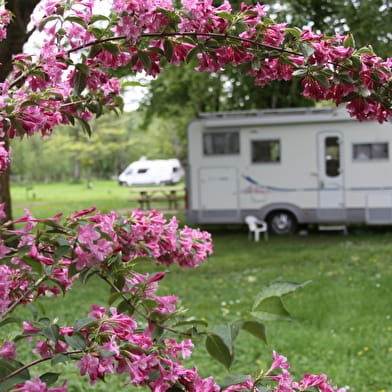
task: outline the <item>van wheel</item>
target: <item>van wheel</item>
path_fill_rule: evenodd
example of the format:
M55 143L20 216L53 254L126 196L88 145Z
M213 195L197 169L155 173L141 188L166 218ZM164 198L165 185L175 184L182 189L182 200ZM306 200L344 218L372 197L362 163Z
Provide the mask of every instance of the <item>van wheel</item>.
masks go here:
M279 211L271 213L268 219L269 230L274 234L280 235L289 234L295 233L297 228L297 222L295 217L290 212L284 211Z

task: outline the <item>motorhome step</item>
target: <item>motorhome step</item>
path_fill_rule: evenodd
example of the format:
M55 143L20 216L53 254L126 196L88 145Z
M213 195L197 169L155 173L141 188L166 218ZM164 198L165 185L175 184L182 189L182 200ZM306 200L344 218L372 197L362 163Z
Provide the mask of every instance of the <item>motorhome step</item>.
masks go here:
M319 225L318 228L319 231L343 231L344 234L347 234L347 227L344 225Z

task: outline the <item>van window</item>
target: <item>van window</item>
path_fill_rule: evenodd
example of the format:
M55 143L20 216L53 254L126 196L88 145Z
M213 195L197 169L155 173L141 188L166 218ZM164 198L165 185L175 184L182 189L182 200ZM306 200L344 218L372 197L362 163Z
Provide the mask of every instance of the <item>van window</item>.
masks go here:
M389 154L388 143L354 143L353 146L353 161L364 161L384 159L389 159Z
M229 130L231 131L211 131L203 133L203 151L204 155L220 155L239 154L240 150L239 143L239 131Z
M333 136L329 136L325 138L325 167L326 175L330 177L336 177L340 175L340 142L339 137Z
M147 172L148 170L148 168L141 168L137 170L138 175L139 174L143 174Z
M276 139L271 139L267 140L255 140L251 141L251 151L252 163L279 163L281 159L280 146L280 140Z

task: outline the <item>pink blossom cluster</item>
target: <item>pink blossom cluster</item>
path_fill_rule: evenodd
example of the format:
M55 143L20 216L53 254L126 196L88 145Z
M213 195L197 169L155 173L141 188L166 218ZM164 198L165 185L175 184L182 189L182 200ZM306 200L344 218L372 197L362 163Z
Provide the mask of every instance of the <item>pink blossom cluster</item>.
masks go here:
M249 64L248 71L255 79L255 84L264 85L273 80L288 80L295 76L303 77L304 95L317 100L329 99L338 104L348 101L347 110L360 120L373 119L383 122L392 114L390 103L390 90L383 88L391 76L391 58L385 61L373 54L354 50L348 43L348 36L326 37L308 30L301 31L295 39L286 39L292 32L283 24L273 24L265 21L265 6L258 4L253 6L243 5L235 16L228 1L215 8L212 1L183 0L183 10L175 10L170 0L139 1L114 0L111 15L94 18L94 0L46 0L41 6L44 17L36 22L39 29L46 33L40 53L36 56L25 54L15 56L15 68L8 81L0 85L0 97L1 133L7 132L10 137L39 132L43 135L50 135L56 125L71 123L76 120L86 122L96 113L117 107L117 97L120 93L121 83L111 72L121 66L154 76L161 72L163 60L178 65L193 57L198 59L197 71L219 72L229 64ZM5 10L0 17L0 26L8 23L9 15ZM0 169L7 163L1 152ZM237 33L239 22L242 32Z
M25 296L26 292L31 285L31 281L20 269L16 269L12 267L5 265L0 265L0 315L4 312L6 312L10 306L16 301L20 300L25 303L31 300L31 296Z
M50 340L36 340L36 348L32 351L44 358L51 358L56 354L70 354L69 345L66 341L65 336L71 337L77 334L85 339L86 349L81 351L73 351L73 354L80 353L80 359L76 364L82 376L87 375L92 385L110 374L129 374L129 379L128 383L135 386L148 386L154 391L163 392L176 383L185 386L187 391L210 392L216 392L220 390L211 377L204 379L198 376L196 368L186 369L180 360L190 357L193 344L188 338L179 342L172 338L167 338L159 345L152 337L153 325L149 324L143 331L139 328L134 318L117 312L116 308L107 309L93 304L92 310L89 314L89 325L75 332L73 327L64 327L59 329L59 338L57 344ZM5 341L0 349L0 355L5 359L15 359L15 345ZM18 391L35 392L47 391L45 383L40 384L33 389L32 382L28 381L17 388ZM41 335L42 329L36 327L31 323L24 323L24 334L30 337L34 334ZM66 383L58 389L49 389L49 391L66 391ZM151 379L151 374L155 374L155 378Z
M0 40L2 40L6 38L7 34L7 25L10 23L11 19L11 12L7 10L1 9L0 12ZM1 2L0 5L2 5Z
M62 386L58 387L50 388L47 387L46 383L42 381L39 377L35 376L33 380L32 381L28 380L23 384L19 385L15 390L15 391L22 392L66 392L68 391L67 386L67 382L64 382Z
M177 263L184 268L195 268L213 252L210 233L186 227L180 229L177 221L174 217L167 222L161 213L154 211L145 213L137 209L128 217L120 217L117 213L102 214L98 212L91 216L95 208L73 213L63 226L59 220L62 214L46 219L35 219L26 208L26 214L17 220L7 223L6 228L10 223L22 225L19 229L3 230L7 233L17 236L19 240L15 249L7 246L4 240L0 239L0 253L4 260L9 260L10 265L0 265L0 314L7 311L9 305L16 301L26 303L41 295L58 295L69 290L77 277L76 273L70 274L70 269L73 265L77 272L95 267L104 272L111 273L114 258L121 265L142 257L147 257L153 262L169 265ZM161 305L159 312L171 314L177 297L153 297ZM63 240L58 239L54 241L50 233L45 237L43 227L38 228L39 241L34 231L39 223L49 230L55 225L65 233ZM127 278L132 286L138 278L146 287L163 278L163 274L154 278L133 274ZM36 285L33 267L49 270L48 277ZM60 247L65 250L60 257L56 257ZM4 206L0 205L0 215Z
M266 378L279 382L277 386L274 390L276 392L287 392L306 391L313 387L320 392L345 392L347 388L339 388L333 387L325 374L320 375L308 374L307 372L299 382L294 381L289 371L290 366L287 362L287 358L274 351L273 354L273 362L265 377ZM275 375L269 375L276 369L281 369L281 374Z
M109 255L121 254L121 261L127 262L139 257L152 257L162 264L169 265L177 263L182 267L195 268L212 253L211 235L209 233L187 227L179 229L178 222L174 216L167 223L162 214L156 211L150 211L146 213L139 209L133 211L129 217L121 218L114 212L103 215L99 213L87 218L89 224L79 226L77 239L78 245L75 251L77 257L72 261L78 270L100 263L102 268L106 268L104 261Z
M5 142L0 142L0 172L2 172L8 167L10 160L9 156L9 152L7 150L4 146L5 144Z

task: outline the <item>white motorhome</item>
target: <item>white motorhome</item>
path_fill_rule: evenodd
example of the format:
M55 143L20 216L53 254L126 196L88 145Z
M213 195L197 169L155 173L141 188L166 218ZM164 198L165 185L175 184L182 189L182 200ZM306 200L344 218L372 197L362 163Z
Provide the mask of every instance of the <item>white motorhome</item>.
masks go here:
M171 185L180 182L184 174L184 171L178 159L166 159L148 160L142 157L140 160L133 162L119 175L118 180L119 184L128 186L139 185Z
M269 230L277 234L294 232L299 224L332 224L365 223L371 225L392 224L392 123L359 122L349 116L345 110L333 108L300 108L241 112L203 113L188 125L188 171L186 176L188 199L187 219L191 223L243 223L246 216L250 214L268 222Z

